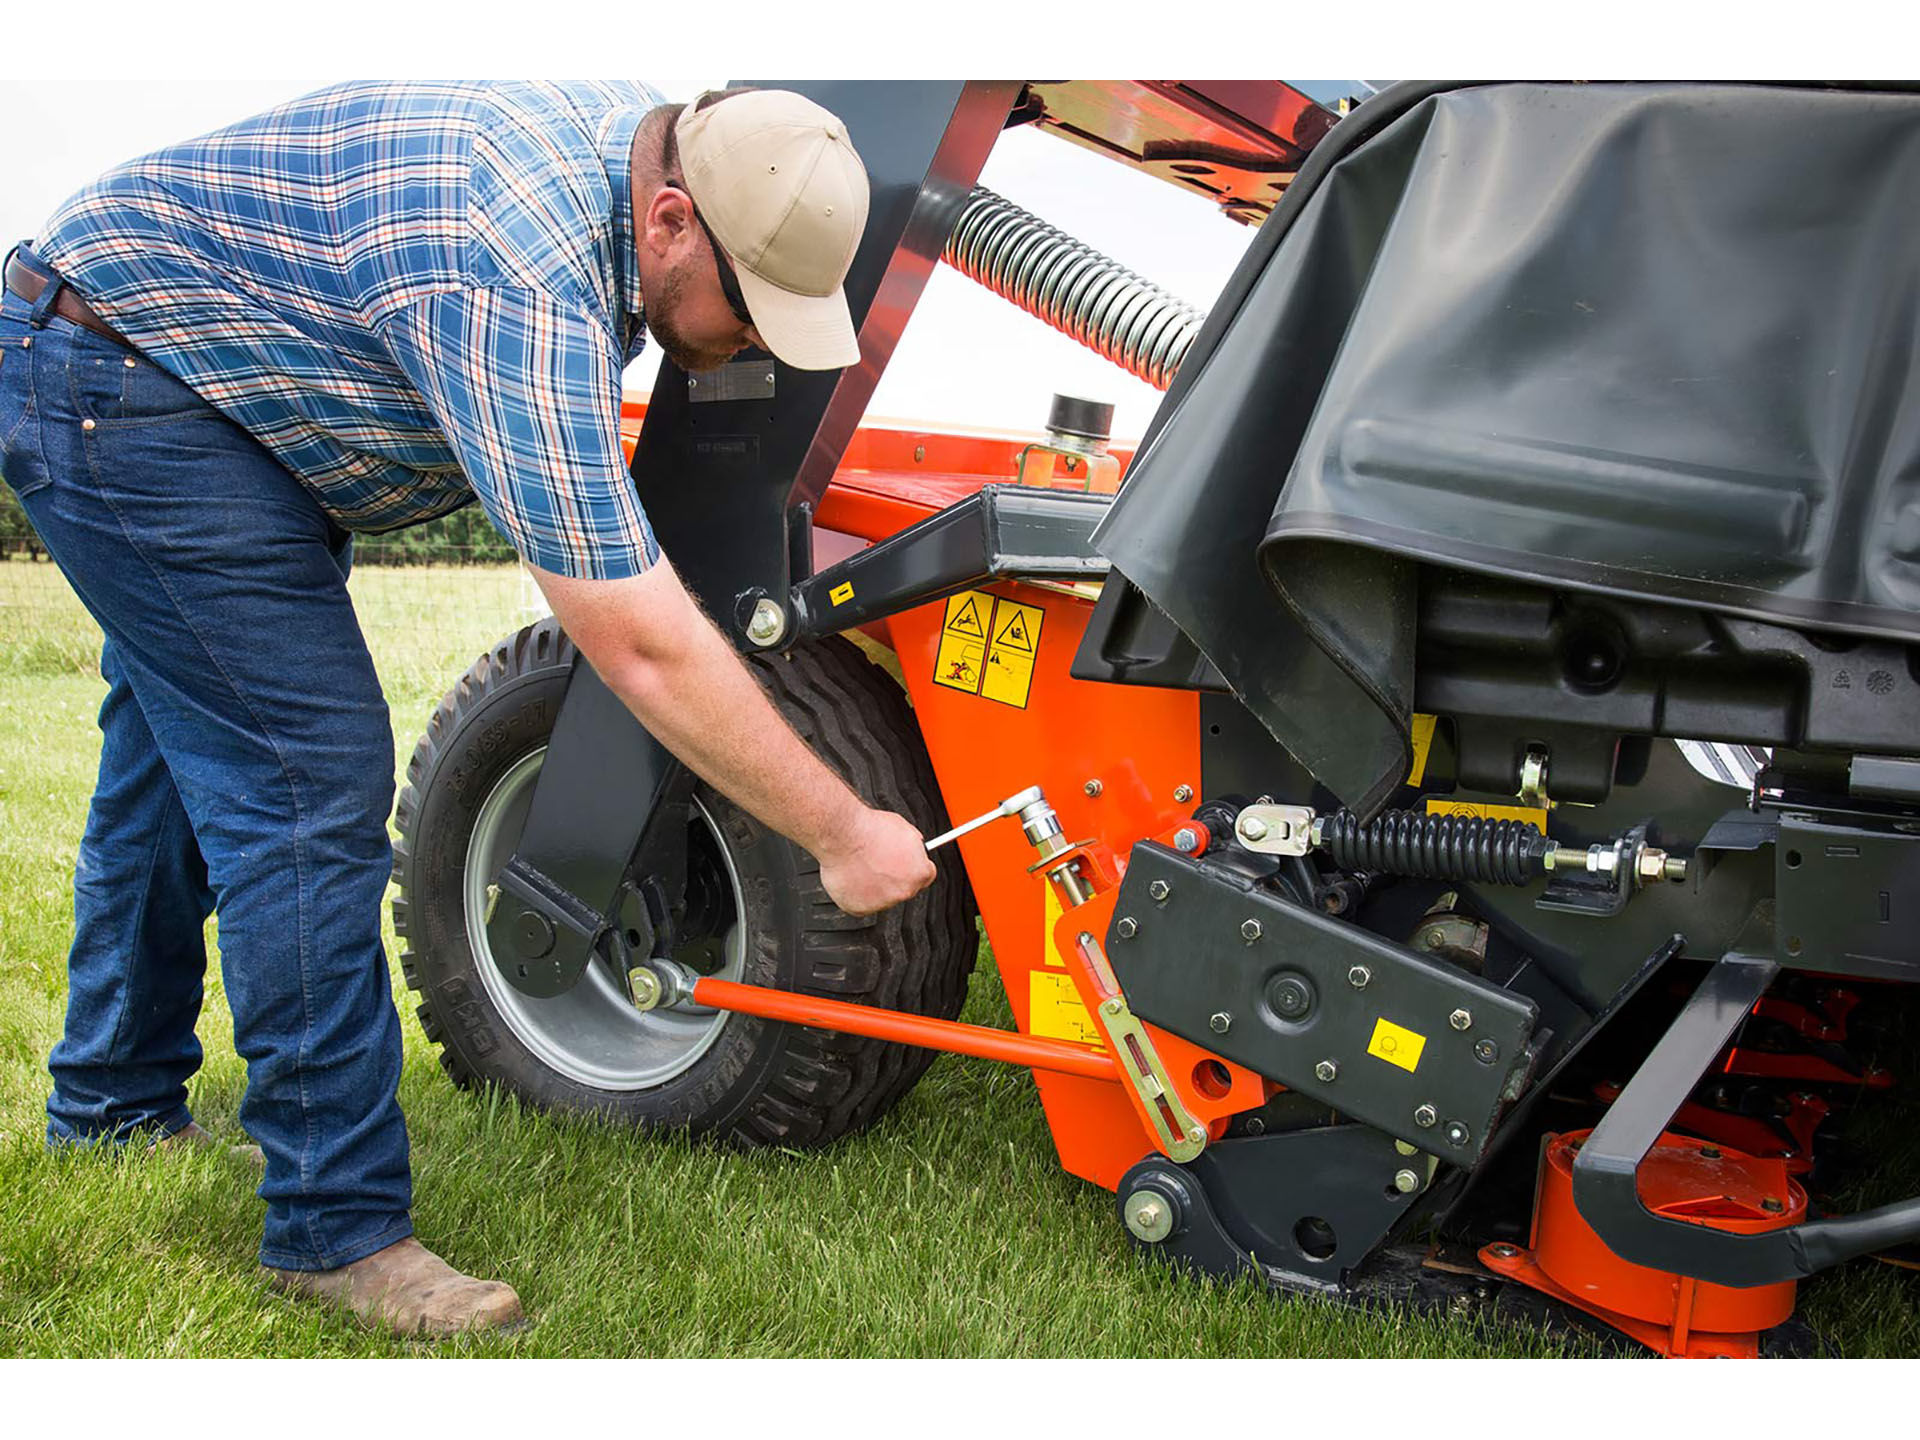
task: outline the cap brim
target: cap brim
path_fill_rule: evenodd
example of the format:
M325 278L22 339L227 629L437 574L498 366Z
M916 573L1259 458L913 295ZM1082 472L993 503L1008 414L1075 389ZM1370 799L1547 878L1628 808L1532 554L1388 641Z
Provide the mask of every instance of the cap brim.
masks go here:
M803 295L774 285L735 262L735 270L742 294L755 329L775 356L793 368L809 370L841 369L858 363L861 353L842 286L826 296Z

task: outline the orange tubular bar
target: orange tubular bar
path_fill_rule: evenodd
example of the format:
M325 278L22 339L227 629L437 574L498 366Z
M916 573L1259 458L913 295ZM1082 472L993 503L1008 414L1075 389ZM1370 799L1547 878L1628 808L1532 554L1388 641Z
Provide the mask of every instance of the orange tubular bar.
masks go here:
M1119 1083L1121 1076L1113 1059L1103 1051L1075 1043L1032 1036L710 978L700 978L693 986L691 999L701 1006L1027 1066L1036 1069Z

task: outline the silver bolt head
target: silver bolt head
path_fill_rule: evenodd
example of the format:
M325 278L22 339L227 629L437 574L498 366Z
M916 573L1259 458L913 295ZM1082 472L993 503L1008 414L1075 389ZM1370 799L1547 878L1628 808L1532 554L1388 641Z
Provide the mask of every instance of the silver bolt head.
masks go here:
M648 967L636 967L628 976L629 986L636 1010L649 1011L659 1006L662 996L662 986L656 974Z
M1221 1034L1227 1033L1231 1026L1231 1015L1227 1012L1221 1011L1213 1013L1209 1021L1210 1028L1214 1033Z
M1463 1122L1453 1121L1447 1124L1444 1132L1449 1144L1457 1148L1466 1146L1471 1137L1470 1129Z
M1351 987L1358 989L1363 989L1370 983L1371 977L1370 969L1364 965L1355 965L1348 971L1348 977Z
M1240 932L1244 940L1251 942L1258 940L1262 934L1262 928L1258 919L1250 918L1245 920L1240 928Z
M1258 817L1250 814L1244 814L1238 819L1236 827L1239 834L1247 840L1256 842L1265 839L1268 833L1268 825Z
M1163 880L1153 880L1149 886L1149 894L1151 899L1158 903L1164 903L1170 895L1170 886Z
M1422 1104L1416 1108L1413 1118L1416 1124L1422 1128L1429 1128L1437 1123L1437 1112L1432 1104Z
M1420 1188L1420 1182L1418 1175L1412 1169L1400 1169L1394 1176L1394 1187L1400 1194L1411 1194Z
M1124 1210L1125 1222L1129 1232L1144 1243L1158 1244L1171 1234L1173 1218L1171 1207L1156 1192L1141 1190L1128 1197Z
M1116 998L1107 1000L1102 1006L1103 1013L1111 1017L1116 1017L1122 1014L1125 1008L1122 1001Z
M1103 783L1097 778L1086 780L1083 787L1084 793L1090 797L1097 797L1103 793Z
M769 645L778 641L786 630L786 617L783 608L770 598L762 597L755 604L747 629L749 637L758 644Z
M1173 798L1178 803L1186 803L1192 799L1194 792L1189 785L1181 784L1173 791Z
M1204 1125L1196 1123L1186 1131L1186 1138L1190 1143L1203 1146L1208 1138L1208 1130Z
M1449 1015L1449 1023L1454 1030L1463 1032L1469 1030L1472 1026L1472 1017L1470 1012L1464 1008L1457 1008Z
M1133 917L1123 916L1118 921L1116 925L1116 933L1123 938L1131 938L1137 933L1138 927Z
M1189 828L1183 827L1175 833L1175 849L1181 853L1191 853L1198 848L1198 835Z
M1332 1083L1337 1079L1338 1067L1336 1063L1329 1059L1317 1063L1314 1072L1317 1079L1324 1083Z

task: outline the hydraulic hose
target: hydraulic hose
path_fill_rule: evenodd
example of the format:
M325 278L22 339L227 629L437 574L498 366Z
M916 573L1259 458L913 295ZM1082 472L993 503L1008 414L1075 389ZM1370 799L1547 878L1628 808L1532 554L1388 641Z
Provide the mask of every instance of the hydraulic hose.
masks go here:
M1205 315L1131 271L982 186L975 188L947 243L943 257L952 267L1159 390L1168 388L1203 321Z

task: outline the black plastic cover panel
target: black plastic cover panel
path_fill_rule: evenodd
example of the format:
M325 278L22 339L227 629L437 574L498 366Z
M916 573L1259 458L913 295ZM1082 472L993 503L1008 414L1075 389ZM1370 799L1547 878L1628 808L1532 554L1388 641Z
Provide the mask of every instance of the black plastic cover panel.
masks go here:
M1412 692L1414 564L1428 560L1545 585L1667 601L1808 627L1920 641L1920 94L1853 87L1505 84L1397 87L1362 106L1318 147L1237 271L1156 418L1096 544L1189 634L1271 732L1348 804L1371 814L1404 779Z

